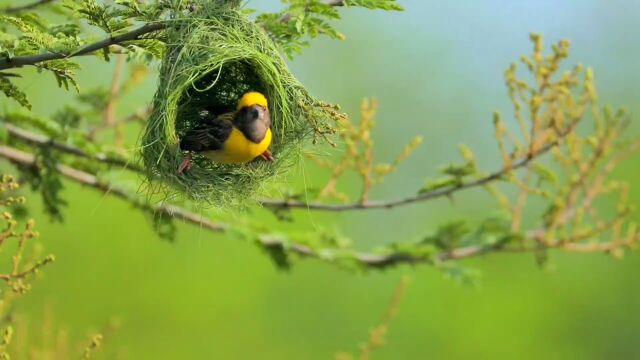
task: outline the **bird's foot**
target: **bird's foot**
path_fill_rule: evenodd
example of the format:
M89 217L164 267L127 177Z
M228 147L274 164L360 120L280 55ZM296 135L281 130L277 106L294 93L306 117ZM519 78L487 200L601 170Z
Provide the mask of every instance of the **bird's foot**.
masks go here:
M267 150L259 156L261 157L261 158L267 161L274 161L274 158L272 154L269 150Z
M178 175L190 170L192 166L192 155L190 154L188 154L184 159L179 166L177 171Z

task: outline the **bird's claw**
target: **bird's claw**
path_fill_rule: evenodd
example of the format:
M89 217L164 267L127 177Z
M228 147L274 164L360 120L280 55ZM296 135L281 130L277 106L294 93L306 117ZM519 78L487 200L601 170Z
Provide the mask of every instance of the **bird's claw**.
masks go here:
M178 172L177 170L178 175L190 170L192 166L192 158L191 154L188 154L181 163L178 168Z
M260 157L265 160L268 161L274 161L274 158L272 154L269 150L267 150L261 154Z

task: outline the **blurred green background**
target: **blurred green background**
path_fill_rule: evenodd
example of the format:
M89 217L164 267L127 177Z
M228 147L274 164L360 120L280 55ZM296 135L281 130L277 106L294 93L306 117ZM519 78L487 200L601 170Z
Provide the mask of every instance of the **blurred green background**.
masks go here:
M317 261L299 261L290 272L278 271L258 247L181 224L176 243L162 242L150 228L144 216L123 203L72 184L66 184L69 204L64 224L49 224L35 195L30 201L47 252L56 253L57 260L18 305L17 312L29 315L30 331L35 334L51 313L57 327L65 328L74 344L116 318L123 324L106 338L103 358L151 359L331 359L338 350L355 351L381 317L402 274L409 274L413 280L389 332L387 345L375 353L374 359L640 359L637 341L640 320L638 279L640 259L635 253L618 262L604 255L551 254L551 269L540 270L531 255L495 255L464 262L484 274L480 288L461 287L430 267L404 267L393 271L353 274ZM594 68L602 102L627 107L636 115L640 109L640 29L637 25L640 1L623 0L523 1L443 1L401 0L407 11L398 14L347 9L338 27L348 36L345 42L318 40L291 64L295 74L320 98L341 104L355 118L361 97L374 96L382 102L374 135L379 160L390 160L411 137L422 133L426 143L401 169L373 192L376 199L407 195L407 189L417 189L439 166L457 158L456 144L463 142L475 149L484 168L494 169L497 157L490 118L494 109L511 114L502 76L503 68L531 49L528 34L533 31L544 33L547 46L563 37L572 40L570 63L581 62ZM454 218L480 218L495 206L477 191L453 202L439 201L399 209L337 216L298 212L299 227L338 228L355 239L357 248L368 249L387 242L419 239L441 222ZM53 78L33 75L27 81L37 112L48 114L68 98L56 90ZM83 88L110 82L112 65L85 60L80 79ZM123 102L120 111L126 114L152 98L155 79ZM321 186L325 179L310 167L300 166L289 179L292 183ZM633 203L640 199L638 156L617 173L633 185ZM252 0L248 5L265 10L279 9L277 1ZM274 218L264 212L262 222Z

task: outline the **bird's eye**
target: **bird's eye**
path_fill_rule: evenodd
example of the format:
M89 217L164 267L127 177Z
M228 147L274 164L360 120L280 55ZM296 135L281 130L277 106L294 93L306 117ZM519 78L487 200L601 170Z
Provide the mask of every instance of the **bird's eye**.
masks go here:
M253 108L251 112L252 117L256 119L259 118L260 114L260 113L259 109L255 108Z

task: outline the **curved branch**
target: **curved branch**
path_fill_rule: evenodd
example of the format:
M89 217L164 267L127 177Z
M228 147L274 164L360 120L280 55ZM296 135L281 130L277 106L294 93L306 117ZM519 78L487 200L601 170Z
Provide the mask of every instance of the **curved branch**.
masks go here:
M347 204L330 204L289 200L283 200L267 199L258 201L259 205L269 208L280 209L302 209L337 212L380 209L388 209L452 195L460 191L485 185L502 177L512 171L525 166L538 157L544 154L558 144L562 137L556 140L508 168L504 168L474 181L457 186L434 190L413 196L383 201L360 202ZM79 148L57 142L52 139L9 124L5 124L10 135L39 146L50 147L69 154L86 158L91 158L104 163L119 166L143 174L144 170L139 166L120 159L111 158L101 154L97 155L91 155Z
M35 65L41 62L69 58L89 54L108 47L114 45L124 42L138 39L143 35L165 29L166 25L162 23L150 23L124 34L119 35L106 38L103 40L87 45L72 53L66 54L50 52L33 55L10 57L11 58L0 59L0 70L4 70L29 65Z
M489 252L499 250L495 247L470 246L452 250L435 257L418 256L400 253L388 254L377 254L349 251L349 256L364 266L371 268L384 268L404 264L432 264L439 262L454 260L477 256ZM168 204L141 206L147 210L165 215L216 233L223 233L230 229L228 225L214 222L203 216L180 207ZM69 180L95 189L107 195L111 195L129 202L135 202L126 191L106 182L101 181L94 175L59 163L56 168L60 174ZM323 255L316 250L301 244L290 244L280 237L270 234L264 234L257 237L260 245L272 248L286 248L303 257L323 259ZM19 166L38 167L35 156L17 149L0 145L0 156Z
M7 14L13 14L25 11L31 10L43 5L53 2L55 0L36 0L36 1L23 5L22 5L0 9L0 12L3 12Z
M120 166L124 169L130 170L136 172L142 173L143 169L138 165L126 159L115 158L102 153L96 154L91 154L80 148L53 140L53 139L30 131L5 122L2 124L5 128L10 136L14 138L36 146L50 148L72 155L88 159L92 159L108 165Z
M344 251L346 255L365 267L375 269L381 269L404 264L414 265L423 264L433 265L444 262L476 257L491 253L511 252L519 252L526 253L539 251L540 248L528 248L524 247L512 248L505 247L500 242L492 245L470 245L446 251L434 256L425 256L415 255L399 252L384 254L378 254L339 249L335 251ZM132 203L148 211L165 215L216 233L226 233L229 229L229 225L217 223L201 215L171 204L141 204L130 196L126 191L106 182L101 181L94 175L59 163L56 168L62 176L77 183L96 189L106 195L111 195ZM269 234L258 235L258 243L262 246L269 248L287 249L300 256L328 261L325 251L317 250L302 244L292 244L277 235ZM566 251L583 253L588 252L608 252L616 247L607 243L567 243L558 242L545 246L549 248L558 248ZM6 146L0 145L0 156L19 166L38 167L37 163L34 155ZM530 232L526 237L535 237L535 232ZM629 245L640 239L629 239Z
M103 40L87 45L77 51L70 54L65 54L50 52L40 54L14 57L0 59L0 70L4 70L29 65L34 65L46 61L63 59L90 54L97 51L126 41L137 40L143 35L159 31L166 28L166 24L158 22L156 23L149 23L144 25L139 28L123 34L106 38ZM39 0L34 3L16 7L4 9L5 13L13 13L31 9L54 0ZM344 6L344 0L329 0L326 4L337 7ZM289 17L285 15L280 21L287 22Z
M163 214L188 223L196 224L201 227L211 231L220 232L226 230L226 225L216 223L200 215L170 204L165 204L147 205L143 203L137 203L126 190L116 187L109 183L101 181L94 175L59 163L56 168L59 173L66 178L80 184L92 187L104 193L120 198L129 202L136 202L136 205L153 212ZM27 153L11 147L0 145L0 156L18 165L30 167L38 167L34 154Z

